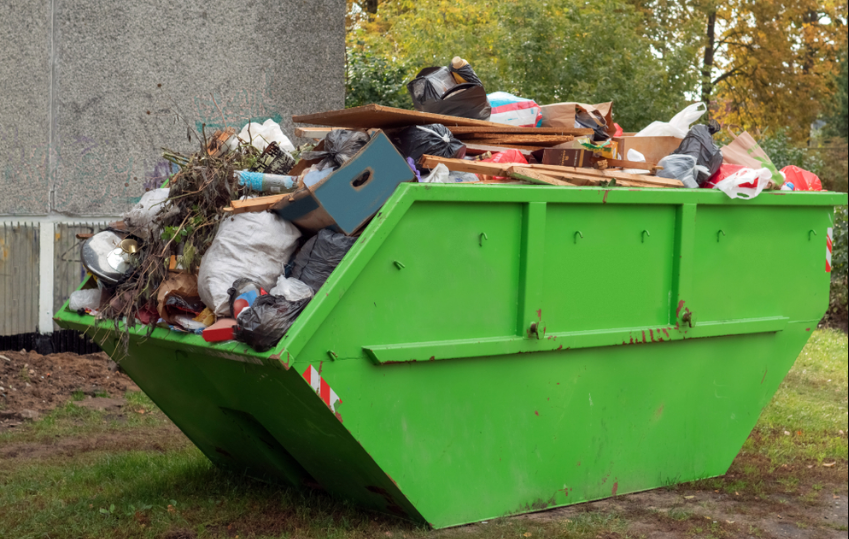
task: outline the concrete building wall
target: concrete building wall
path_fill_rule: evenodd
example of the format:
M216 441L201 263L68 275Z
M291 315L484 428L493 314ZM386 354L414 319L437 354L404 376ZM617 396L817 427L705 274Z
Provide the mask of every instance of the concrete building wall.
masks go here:
M187 140L187 126L199 131L200 126L241 125L250 119L276 118L290 134L292 130L290 115L343 107L344 95L344 0L232 0L212 3L181 0L156 0L134 3L93 0L18 0L0 5L0 37L5 44L0 63L0 215L47 215L55 213L77 216L115 215L129 208L153 180L162 145L187 152L196 146Z
M62 223L109 219L119 215L137 202L146 187L159 186L169 169L161 157L161 147L190 152L198 148L197 134L205 123L209 131L226 124L240 128L249 120L275 119L291 137L293 130L291 115L344 107L344 0L227 0L212 3L181 0L153 0L131 3L96 0L17 0L0 3L0 39L5 44L0 55L0 223L32 222L40 226L43 240ZM41 243L41 271L52 271L53 241ZM40 327L45 329L53 304L53 297L40 298ZM53 275L41 275L42 296L52 289ZM16 257L9 249L0 249L0 256Z

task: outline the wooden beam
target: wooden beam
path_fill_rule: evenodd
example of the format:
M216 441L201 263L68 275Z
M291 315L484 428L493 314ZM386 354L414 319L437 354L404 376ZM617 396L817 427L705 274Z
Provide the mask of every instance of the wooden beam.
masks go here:
M503 149L517 149L529 152L545 149L548 146L521 144L495 142L494 139L467 139L460 141L467 145L483 146L488 145L499 146Z
M496 145L503 144L533 144L546 147L553 146L573 141L574 137L570 135L540 135L506 134L496 133L490 134L486 133L476 134L462 135L458 137L461 141L467 140L486 141Z
M544 171L549 174L558 173L570 174L607 179L614 179L627 181L645 186L678 188L683 187L683 183L678 180L646 175L633 174L609 169L603 171L589 168L534 164L529 166L532 168Z
M545 176L568 182L573 185L597 185L615 179L617 185L625 187L651 187L678 188L683 187L682 183L676 180L645 175L639 175L609 170L602 171L588 168L568 167L549 165L531 165L515 163L494 163L446 158L426 155L421 158L420 162L424 168L434 168L440 163L445 164L449 170L478 174L488 176L510 176L511 167L534 170ZM514 173L518 173L518 169L514 169Z
M514 164L508 163L495 163L446 158L436 156L424 155L420 160L420 164L425 168L433 169L439 164L444 164L449 170L491 176L507 176L508 169Z
M467 155L476 155L484 153L488 151L494 154L500 152L511 149L517 149L524 157L529 158L531 155L532 151L526 148L512 148L501 146L497 146L485 144L473 144L463 141L467 149Z
M467 134L517 134L540 135L571 135L576 136L589 135L593 134L593 130L589 129L579 128L543 127L515 127L503 125L492 127L464 126L447 126L455 136Z
M510 177L527 181L538 184L545 184L559 186L565 186L574 187L576 184L562 180L527 167L515 166L511 166L507 172Z
M285 194L260 197L244 200L235 200L231 201L231 206L223 208L223 211L231 215L249 212L260 212L269 210L276 203L290 196L290 193Z

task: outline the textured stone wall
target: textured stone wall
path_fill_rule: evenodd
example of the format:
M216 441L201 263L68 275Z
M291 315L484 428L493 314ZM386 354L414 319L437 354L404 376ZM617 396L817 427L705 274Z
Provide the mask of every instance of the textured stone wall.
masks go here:
M5 49L0 56L0 215L45 215L94 216L119 214L137 201L146 186L158 185L167 171L160 147L191 151L197 144L194 134L204 124L213 129L225 123L239 128L247 121L274 118L292 136L291 115L344 107L344 0L303 0L196 2L181 0L155 0L138 3L108 2L101 0L18 0L0 3L0 33ZM187 131L192 131L194 143L187 140Z

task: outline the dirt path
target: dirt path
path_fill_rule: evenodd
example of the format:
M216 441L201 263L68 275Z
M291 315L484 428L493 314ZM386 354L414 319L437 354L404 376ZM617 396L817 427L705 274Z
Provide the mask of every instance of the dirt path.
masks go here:
M28 352L2 351L0 355L0 432L16 427L27 421L36 419L53 409L64 404L74 397L85 399L100 397L122 398L127 390L138 391L138 387L127 376L120 372L115 363L104 353L82 356L69 353L54 354L43 356L33 351Z
M532 520L557 520L574 519L581 514L590 512L615 513L628 522L626 533L634 537L644 536L655 539L670 539L691 536L696 528L717 537L744 538L748 537L808 539L847 538L847 494L835 495L828 491L822 491L816 499L810 498L804 503L784 497L773 495L764 500L753 498L740 499L728 494L706 491L656 489L649 491L517 517Z

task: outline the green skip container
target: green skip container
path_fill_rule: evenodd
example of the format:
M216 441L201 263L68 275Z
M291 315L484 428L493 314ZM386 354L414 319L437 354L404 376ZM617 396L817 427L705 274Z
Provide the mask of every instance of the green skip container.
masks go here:
M846 193L766 191L753 200L732 200L717 190L544 187L516 185L440 185L407 183L399 186L275 349L261 354L238 342L209 345L200 336L157 329L146 339L143 327L132 330L128 355L123 355L107 325L64 309L55 317L61 327L108 336L103 348L209 459L220 466L306 488L318 488L367 508L440 528L571 504L724 474L825 311L829 293L829 257L834 206L847 203Z

